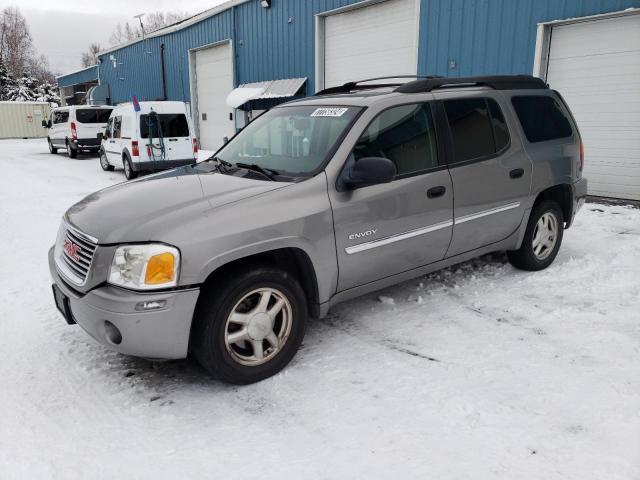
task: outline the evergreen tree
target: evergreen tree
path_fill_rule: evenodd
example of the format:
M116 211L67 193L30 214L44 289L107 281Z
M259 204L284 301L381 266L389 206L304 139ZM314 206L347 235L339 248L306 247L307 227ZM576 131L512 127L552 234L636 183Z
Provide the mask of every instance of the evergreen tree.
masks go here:
M8 100L8 94L9 90L15 86L15 81L10 74L3 61L0 58L0 101Z

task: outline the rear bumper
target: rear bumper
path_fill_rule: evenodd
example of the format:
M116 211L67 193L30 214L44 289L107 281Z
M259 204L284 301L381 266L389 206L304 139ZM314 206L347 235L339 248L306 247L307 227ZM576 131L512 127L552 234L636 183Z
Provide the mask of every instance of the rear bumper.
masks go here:
M107 285L82 294L70 288L61 278L56 270L52 248L49 252L49 266L53 281L69 299L69 304L73 320L100 344L124 354L153 359L181 359L187 356L192 319L199 292L198 288L178 291L147 293L135 292ZM151 311L136 311L142 302L164 302L164 307ZM114 342L113 326L120 335L120 342Z
M573 198L572 213L571 218L569 222L567 222L566 229L572 224L576 214L581 209L584 204L586 200L587 194L587 187L588 183L586 178L582 178L573 184Z
M192 158L188 159L180 160L147 161L141 162L132 161L132 167L134 171L160 171L179 167L196 163L196 160Z
M96 151L100 148L101 142L98 138L86 138L82 139L78 139L72 141L75 147L80 150L96 150Z

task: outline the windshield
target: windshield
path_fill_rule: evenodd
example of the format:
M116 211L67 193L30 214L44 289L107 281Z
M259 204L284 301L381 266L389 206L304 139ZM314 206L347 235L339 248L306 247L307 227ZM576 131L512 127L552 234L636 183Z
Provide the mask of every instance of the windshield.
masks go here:
M112 109L77 109L76 112L76 120L80 123L107 123L111 113Z
M217 154L218 158L232 164L240 163L257 165L263 168L293 175L302 175L311 173L321 166L330 151L361 109L356 107L289 106L275 108L259 117L242 130L234 139Z

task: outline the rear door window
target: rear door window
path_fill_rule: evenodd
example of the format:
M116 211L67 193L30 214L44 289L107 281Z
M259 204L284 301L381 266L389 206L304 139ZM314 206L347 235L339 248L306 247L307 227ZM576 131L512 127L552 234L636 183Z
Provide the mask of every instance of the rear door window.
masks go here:
M502 111L495 100L486 98L467 98L463 99L447 100L443 102L451 134L453 146L453 164L492 156L506 147L509 143L509 132Z
M159 138L160 136L168 138L183 137L189 137L190 135L187 119L185 114L164 114L150 115L144 114L140 116L140 136L145 139L149 137L151 132L151 138Z
M514 96L511 100L524 132L527 139L530 143L534 143L564 138L572 136L572 129L571 124L558 100L550 96L542 95L530 96Z
M80 123L97 124L95 123L102 124L107 123L112 110L110 109L76 109L76 120Z
M375 118L362 135L356 145L353 152L356 160L366 157L383 157L393 161L396 166L398 176L409 175L439 166L438 161L435 129L429 104L412 104L395 107L384 111Z

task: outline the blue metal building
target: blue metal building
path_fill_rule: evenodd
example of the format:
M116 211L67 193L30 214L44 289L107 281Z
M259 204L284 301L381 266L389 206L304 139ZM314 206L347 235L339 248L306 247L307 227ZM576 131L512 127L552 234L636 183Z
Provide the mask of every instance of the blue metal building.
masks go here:
M206 148L215 148L250 117L246 110L262 109L294 95L309 95L322 88L351 80L396 74L459 76L490 74L535 74L547 80L552 77L557 86L565 78L583 78L570 69L582 55L609 45L598 56L611 62L580 67L585 71L614 68L628 75L624 81L634 81L635 72L628 62L640 64L635 58L624 57L626 47L613 44L630 44L633 52L640 52L639 0L232 0L186 20L102 53L98 67L58 77L59 85L66 88L89 81L100 82L108 103L128 102L134 94L141 100L167 99L189 101L200 142ZM250 86L263 88L264 94L248 104L231 106L226 97L235 87ZM553 61L555 53L568 48L573 62ZM599 23L597 27L565 29L565 26ZM631 16L636 18L619 26L614 19ZM568 98L573 110L580 111L581 106L571 104L583 100ZM633 97L624 102L636 102L640 99Z

